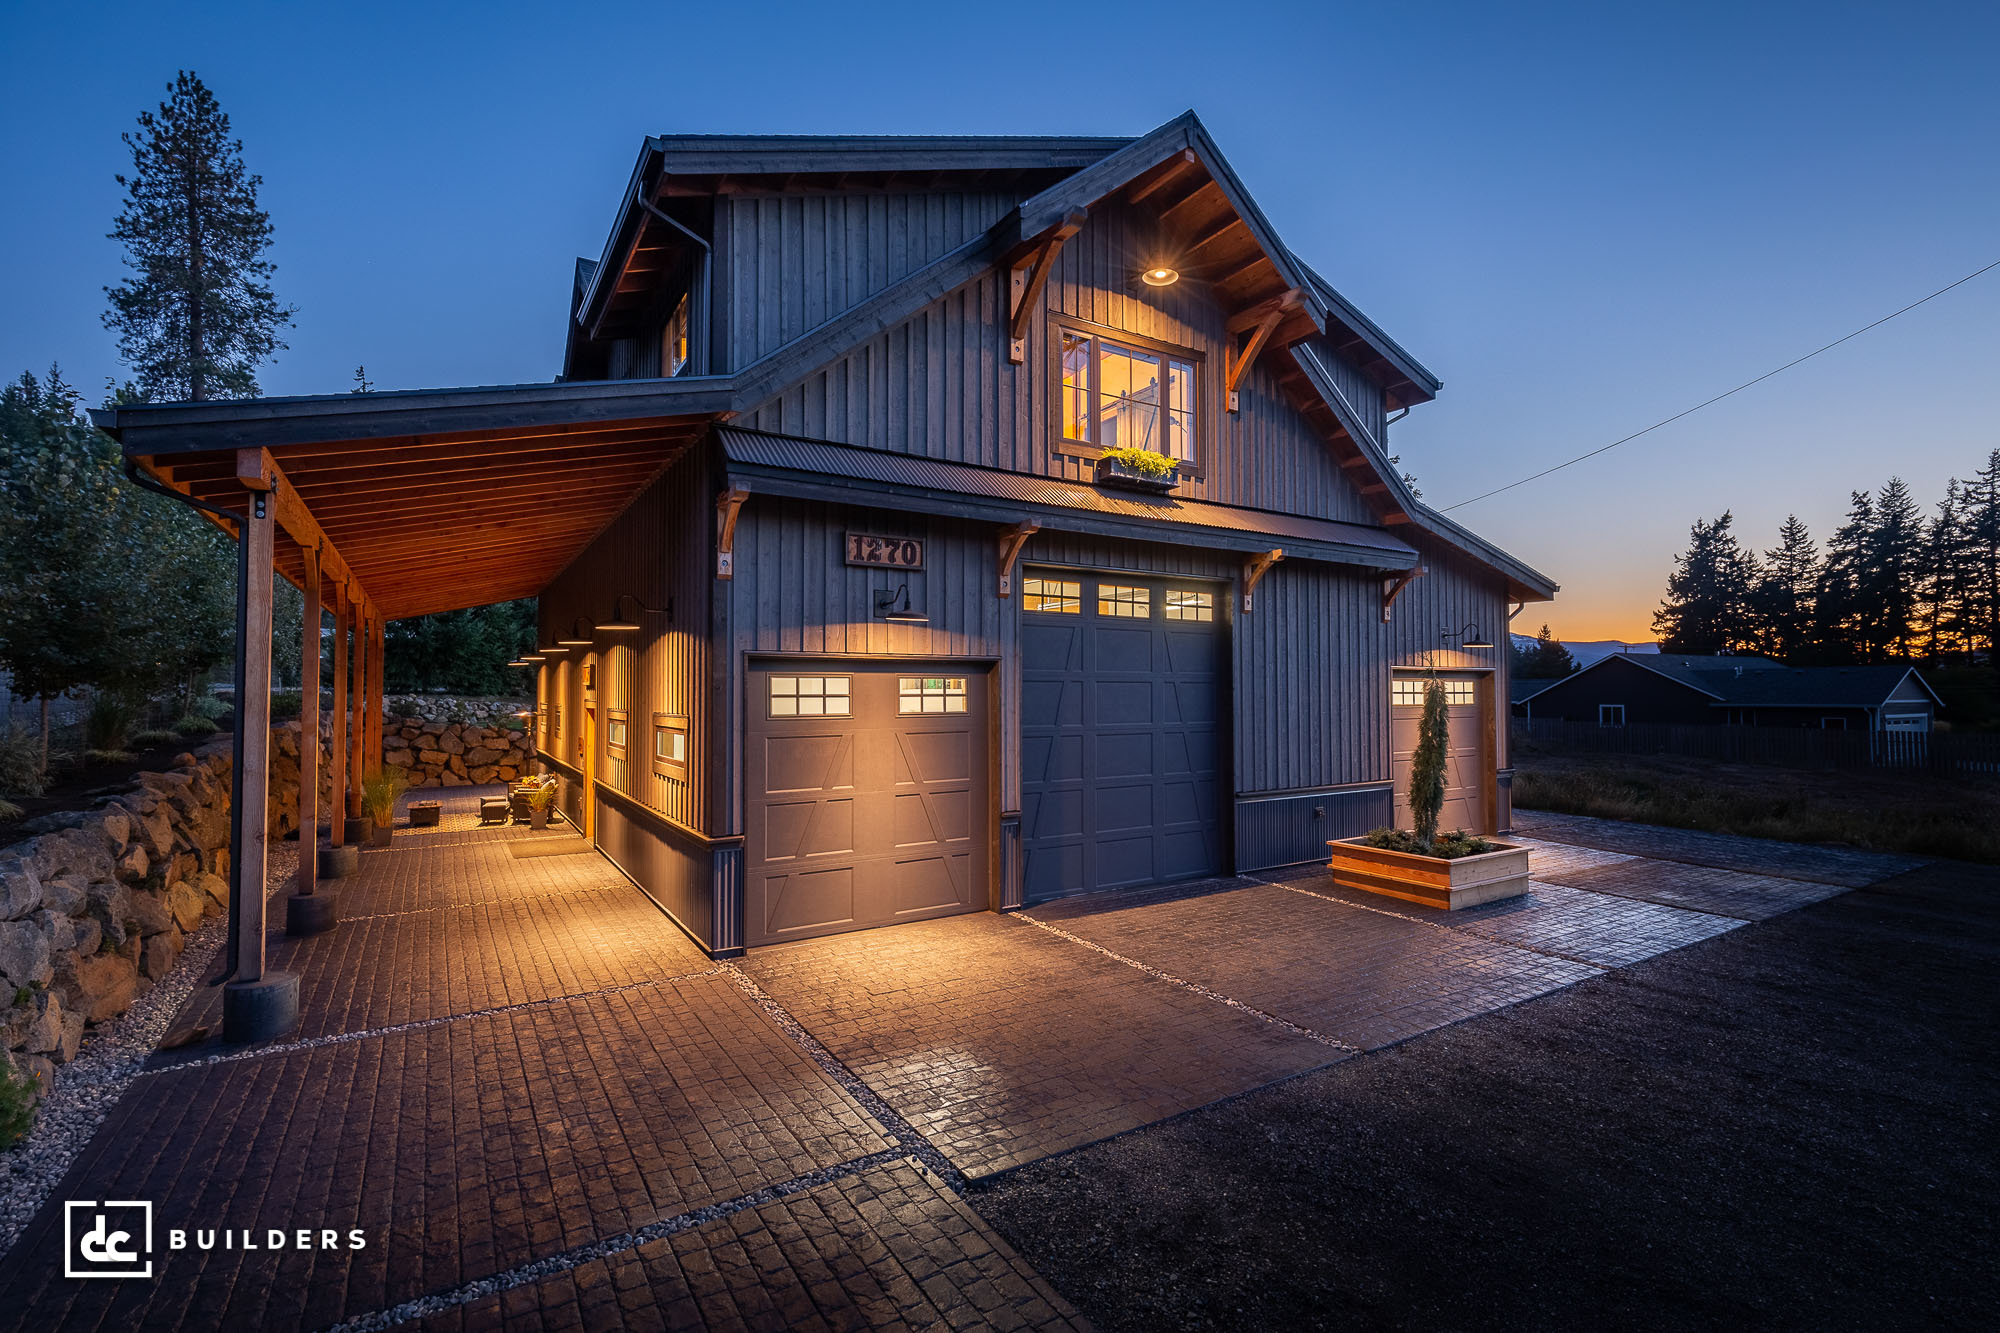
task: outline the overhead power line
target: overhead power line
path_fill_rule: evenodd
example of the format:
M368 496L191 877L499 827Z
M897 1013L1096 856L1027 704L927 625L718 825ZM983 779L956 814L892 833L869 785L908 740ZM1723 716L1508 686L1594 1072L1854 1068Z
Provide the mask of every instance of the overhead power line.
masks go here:
M1538 480L1639 438L1756 385L1886 323L2000 266L1999 259L1897 310L1767 372L1621 438L1515 481L1446 507L1442 512L1450 512Z

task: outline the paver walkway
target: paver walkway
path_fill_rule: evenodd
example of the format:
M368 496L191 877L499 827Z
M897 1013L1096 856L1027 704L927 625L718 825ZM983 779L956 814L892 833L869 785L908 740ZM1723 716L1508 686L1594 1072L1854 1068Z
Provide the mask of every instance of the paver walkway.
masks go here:
M403 833L338 884L344 925L318 940L271 939L272 964L303 975L305 1019L291 1038L250 1050L206 1042L154 1056L0 1267L0 1329L390 1328L1069 1327L1075 1313L957 1197L961 1179L989 1175L1549 992L1894 871L1893 860L1632 829L1561 825L1528 815L1534 884L1527 897L1452 914L1336 889L1321 868L1047 903L1011 918L980 914L755 951L738 964L714 964L597 855L514 855L574 834L474 827L475 788L449 794L441 828ZM160 1242L176 1228L198 1243L158 1254L155 1280L80 1282L61 1278L63 1199L151 1199ZM262 1248L266 1229L363 1230L366 1248ZM259 1248L200 1246L213 1229L248 1230ZM211 1017L217 992L201 988L182 1025Z

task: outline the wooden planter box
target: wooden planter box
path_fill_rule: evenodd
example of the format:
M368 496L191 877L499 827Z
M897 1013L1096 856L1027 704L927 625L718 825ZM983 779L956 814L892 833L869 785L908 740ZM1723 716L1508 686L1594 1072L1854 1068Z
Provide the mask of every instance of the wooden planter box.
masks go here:
M413 802L409 808L409 823L412 828L440 826L441 810L441 802Z
M1452 860L1368 846L1359 839L1331 841L1330 868L1336 885L1389 896L1444 910L1455 910L1524 894L1529 886L1529 849L1497 842L1495 851Z
M1112 459L1101 457L1095 460L1095 484L1160 493L1168 493L1175 489L1180 479L1178 463L1165 475L1153 476L1140 472Z

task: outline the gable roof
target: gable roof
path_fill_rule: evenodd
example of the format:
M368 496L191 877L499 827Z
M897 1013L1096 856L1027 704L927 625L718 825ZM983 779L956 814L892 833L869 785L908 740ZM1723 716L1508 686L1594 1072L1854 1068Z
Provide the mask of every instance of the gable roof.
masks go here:
M1942 707L1942 701L1914 668L1899 663L1861 666L1785 669L1747 672L1726 682L1725 704L1735 707L1784 708L1874 708L1882 706L1906 679L1913 677L1935 704Z

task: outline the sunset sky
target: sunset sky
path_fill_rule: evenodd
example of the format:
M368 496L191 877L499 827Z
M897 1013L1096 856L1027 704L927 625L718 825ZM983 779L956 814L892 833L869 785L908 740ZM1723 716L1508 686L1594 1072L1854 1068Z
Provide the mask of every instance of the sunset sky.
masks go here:
M98 314L121 265L109 230L127 160L118 137L182 66L198 70L232 116L276 226L279 294L300 308L290 349L262 377L266 393L342 391L360 362L380 389L547 380L558 371L573 257L596 254L646 133L1140 133L1193 106L1288 242L1446 382L1441 396L1392 428L1392 441L1432 502L1445 506L1626 434L1834 339L2000 257L2000 8L1990 4L1496 5L1489 4L1091 5L1069 20L973 5L346 5L307 15L302 7L30 6L0 2L0 127L12 198L0 224L0 375L59 363L94 400L119 366ZM1853 490L1902 474L1927 505L2000 443L2000 269L1827 355L1620 450L1453 514L1562 582L1561 598L1518 619L1572 639L1645 638L1664 575L1692 520L1730 508L1759 547L1794 510L1823 538Z

